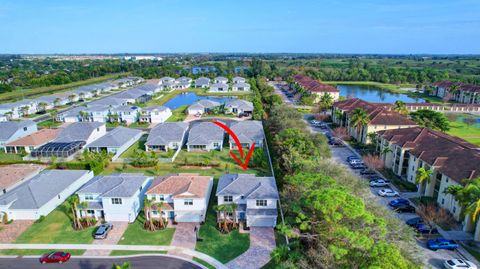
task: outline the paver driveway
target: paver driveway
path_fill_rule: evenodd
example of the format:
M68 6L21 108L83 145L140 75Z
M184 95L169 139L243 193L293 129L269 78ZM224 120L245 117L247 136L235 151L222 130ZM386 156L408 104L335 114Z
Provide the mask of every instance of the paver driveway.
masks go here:
M175 227L175 232L172 241L171 246L178 247L186 248L188 249L195 250L196 240L196 229L198 229L199 225L198 223L178 223ZM170 250L167 254L179 256L186 258L191 259L192 257L174 250Z
M275 240L274 229L266 227L250 227L250 246L248 250L244 253L228 263L227 266L233 269L257 269L262 267L270 261L270 254L276 246Z
M107 238L105 239L95 239L92 244L101 245L117 244L119 242L128 226L128 222L111 222L112 225L113 223L113 228L108 234ZM109 256L111 252L111 250L97 250L93 249L91 250L87 250L84 254L84 256Z

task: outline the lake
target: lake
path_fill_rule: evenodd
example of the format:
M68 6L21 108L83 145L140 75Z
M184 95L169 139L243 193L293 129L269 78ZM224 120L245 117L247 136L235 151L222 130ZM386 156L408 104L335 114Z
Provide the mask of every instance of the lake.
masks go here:
M228 100L230 100L237 97L231 97L215 96L217 97L209 96L200 96L193 92L188 92L186 93L182 93L177 95L167 102L164 105L172 110L185 105L189 105L199 100L207 99L222 103L224 103Z
M350 98L359 98L369 102L389 103L393 103L398 100L400 100L406 103L422 103L426 101L419 98L411 98L405 94L399 93L392 93L375 87L362 85L336 85L340 92L340 96L344 96Z

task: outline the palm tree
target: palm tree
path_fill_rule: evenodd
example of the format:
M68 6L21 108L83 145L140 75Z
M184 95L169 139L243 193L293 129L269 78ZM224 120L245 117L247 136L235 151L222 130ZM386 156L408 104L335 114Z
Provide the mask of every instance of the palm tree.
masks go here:
M61 99L57 97L58 98L55 98L53 102L54 106L55 107L59 106Z
M44 112L46 111L46 107L49 105L45 102L41 102L37 105L38 111L39 112Z
M217 220L218 218L219 220L218 216L220 213L224 215L223 216L222 221L218 221L219 228L222 228L223 226L223 230L226 232L228 232L228 222L227 218L228 204L221 204L215 206L215 210L217 211Z
M432 170L428 170L423 167L421 167L416 171L416 175L415 180L416 184L421 185L423 190L423 186L427 185L426 184L431 182L431 176L433 171Z
M478 217L480 213L480 176L474 179L469 181L465 187L457 186L451 186L446 189L445 192L446 193L452 194L462 207L464 210L463 215L469 215L472 221L476 222Z
M154 231L155 229L153 222L153 220L151 214L151 210L154 203L153 204L153 200L149 199L146 196L143 201L144 205L145 222L144 225L145 228L151 231Z
M395 101L393 110L398 113L402 114L403 115L408 115L408 110L407 110L405 102L401 101L402 100L399 100Z
M362 143L361 132L363 126L368 124L370 120L370 119L367 113L364 109L360 108L355 108L357 109L354 109L351 116L350 117L350 125L355 127L357 134L357 141Z
M459 93L460 89L460 84L456 83L457 84L453 84L449 89L450 93L454 96L454 99L456 99L456 95Z
M152 205L154 209L156 209L160 217L160 222L159 220L160 228L161 229L165 228L165 225L163 217L163 210L164 202L162 201L158 201L160 202L157 202Z
M79 197L76 193L68 198L68 203L70 204L72 212L72 217L74 229L81 229L83 228L78 215L77 206L79 203Z
M230 206L232 211L233 219L233 227L236 228L237 226L237 221L236 212L237 214L236 210L238 209L238 204L234 203L230 204Z
M21 109L21 112L23 116L27 116L29 115L29 111L30 107L28 106L23 106L19 109Z
M76 97L76 95L74 94L72 94L68 96L69 103L73 103Z
M79 206L78 206L82 213L83 217L85 220L87 224L87 226L90 226L90 220L88 216L87 215L88 203L86 201L79 203Z
M334 99L333 98L329 93L326 93L322 95L320 99L319 104L320 109L324 111L329 108L332 107Z
M56 122L56 118L58 114L58 111L55 109L54 109L50 111L51 119L52 117L52 122Z
M129 262L125 262L121 265L114 264L112 268L113 269L129 269L130 267L130 266Z
M334 113L335 117L339 124L340 125L342 125L343 116L343 112L342 111L337 109L337 110L334 111Z

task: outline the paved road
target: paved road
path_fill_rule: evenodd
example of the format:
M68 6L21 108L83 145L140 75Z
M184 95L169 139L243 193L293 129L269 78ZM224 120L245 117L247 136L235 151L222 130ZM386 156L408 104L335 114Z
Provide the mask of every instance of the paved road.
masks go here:
M38 258L0 258L0 268L5 269L34 269L38 268L45 269L57 268L74 269L108 269L112 268L113 264L121 264L127 260L130 264L130 268L141 269L156 269L160 268L165 269L201 269L201 267L181 259L177 259L172 257L162 256L140 256L142 257L119 258L73 258L65 264L41 264L38 262Z

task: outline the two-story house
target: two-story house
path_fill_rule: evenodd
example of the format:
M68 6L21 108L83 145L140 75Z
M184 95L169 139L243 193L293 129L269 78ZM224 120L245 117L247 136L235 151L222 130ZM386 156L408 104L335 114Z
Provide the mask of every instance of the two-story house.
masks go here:
M157 218L163 217L164 219L179 222L202 222L205 220L207 208L213 185L213 177L209 176L201 176L197 174L174 174L172 175L157 177L152 184L146 193L147 198L153 200L157 208L161 206L161 210L158 209L153 211L152 217ZM162 212L160 217L160 211Z
M141 122L154 123L161 123L166 121L172 114L171 109L165 106L149 106L144 108L143 108L141 112L140 119Z
M186 138L187 131L189 127L189 123L179 122L164 122L166 123L161 123L152 128L145 143L146 151L165 151L181 149L185 142Z
M275 227L277 222L277 203L279 199L279 195L274 177L258 177L253 174L224 174L219 180L216 194L219 205L234 203L238 205L236 212L236 221L243 223L248 227ZM219 218L226 217L219 212ZM226 216L232 220L232 216Z
M76 192L80 198L80 202L87 202L87 208L79 209L79 214L83 217L92 217L98 219L102 219L106 221L126 221L130 223L134 222L138 214L143 209L143 198L146 191L154 178L145 176L142 174L135 174L123 173L106 176L97 176L90 180Z

